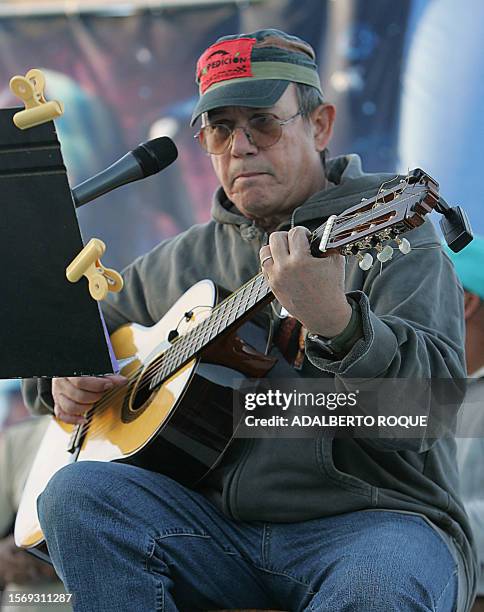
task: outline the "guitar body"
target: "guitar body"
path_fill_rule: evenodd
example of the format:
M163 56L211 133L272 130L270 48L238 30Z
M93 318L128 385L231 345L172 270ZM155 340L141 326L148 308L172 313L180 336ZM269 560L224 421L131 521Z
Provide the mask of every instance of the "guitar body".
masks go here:
M189 289L155 326L148 328L135 324L125 325L115 332L111 339L116 356L123 366L120 373L133 379L130 384L109 392L97 404L84 437L74 452L68 452L76 428L53 418L40 446L26 483L15 524L15 539L18 546L25 548L44 547L44 539L37 515L36 502L52 476L64 466L75 461L121 461L163 473L188 486L197 485L217 464L233 438L233 388L237 380L246 375L262 376L276 363L273 359L258 353L233 334L223 339L205 354L188 362L153 392L149 392L142 375L150 371L150 365L169 347L168 336L173 329L183 336L209 315L216 302L217 292L213 282L204 279ZM211 363L218 354L220 363Z

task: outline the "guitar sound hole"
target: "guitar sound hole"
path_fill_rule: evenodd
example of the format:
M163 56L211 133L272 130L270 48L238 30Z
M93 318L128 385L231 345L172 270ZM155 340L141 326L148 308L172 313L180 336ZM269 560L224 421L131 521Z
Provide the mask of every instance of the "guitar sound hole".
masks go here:
M140 382L136 389L134 394L125 398L122 410L122 422L128 422L132 421L141 415L149 405L152 397L157 392L150 390L150 378L145 378L140 380Z

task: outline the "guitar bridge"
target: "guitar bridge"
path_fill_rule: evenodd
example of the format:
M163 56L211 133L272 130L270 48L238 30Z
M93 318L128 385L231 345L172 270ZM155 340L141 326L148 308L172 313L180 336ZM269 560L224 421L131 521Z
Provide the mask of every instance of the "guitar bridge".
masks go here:
M75 427L72 433L67 447L67 452L73 454L80 451L81 444L85 433L84 427L81 423Z

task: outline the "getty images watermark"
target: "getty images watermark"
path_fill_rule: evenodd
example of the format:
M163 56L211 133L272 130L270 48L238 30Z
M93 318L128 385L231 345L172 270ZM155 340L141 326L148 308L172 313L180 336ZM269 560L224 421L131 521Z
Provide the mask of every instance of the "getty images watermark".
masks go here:
M241 381L234 397L234 428L236 437L287 437L291 438L312 437L326 434L341 437L392 438L403 437L412 438L452 436L456 434L459 409L465 394L465 380L393 379L368 380L364 379L317 379L253 380Z
M285 416L278 414L262 417L251 414L246 415L244 420L246 427L270 427L274 426L287 427L373 427L377 425L381 427L428 427L428 415L379 415L375 416L362 414L329 414L322 412L315 414L308 410L307 414L301 413L300 408L322 407L329 411L333 411L339 408L356 408L358 405L357 398L360 390L346 393L342 392L317 393L292 391L286 392L270 389L265 392L253 393L246 393L244 397L244 406L246 411L253 411L259 408L274 408L289 412L290 416Z

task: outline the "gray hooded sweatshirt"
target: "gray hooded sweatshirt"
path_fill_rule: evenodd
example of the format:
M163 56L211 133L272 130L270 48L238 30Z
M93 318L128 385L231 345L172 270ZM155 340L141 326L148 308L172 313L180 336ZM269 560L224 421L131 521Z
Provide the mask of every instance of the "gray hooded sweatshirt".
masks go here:
M426 518L450 546L459 569L459 610L469 610L475 587L476 561L468 519L458 495L455 441L452 437L397 439L334 438L323 436L313 439L237 439L204 491L230 518L246 521L297 522L354 511L381 510L416 513ZM299 376L311 378L336 378L343 386L345 379L368 378L465 378L463 304L463 292L430 221L406 234L413 248L406 256L397 251L391 261L362 272L355 257L346 258L346 291L357 302L362 322L362 336L341 360L330 359L311 339L306 339L306 356ZM109 331L132 321L147 326L154 325L189 287L204 277L233 292L260 271L259 249L267 240L266 233L242 216L219 188L214 197L211 220L165 241L124 270L125 287L120 294L112 294L102 306ZM357 203L376 194L382 183L394 177L387 174L363 174L358 156L350 155L329 160L327 177L335 185L314 195L293 212L292 218L278 228L285 230L296 224L315 229L331 214L338 214ZM24 381L24 397L34 412L52 411L52 400L45 380ZM267 326L272 311L269 307L255 318L260 325ZM277 366L270 375L280 376Z

